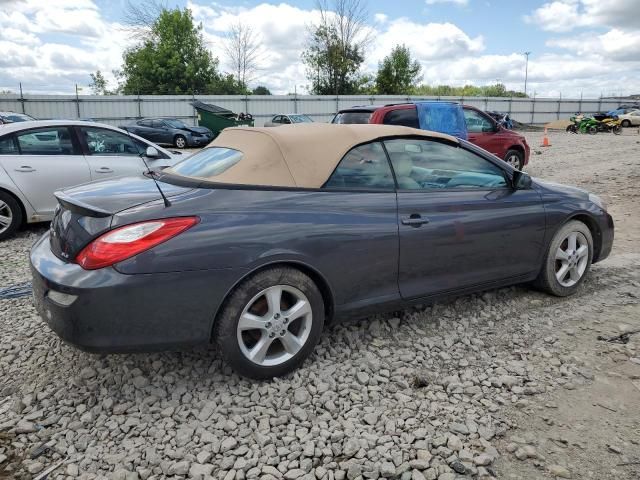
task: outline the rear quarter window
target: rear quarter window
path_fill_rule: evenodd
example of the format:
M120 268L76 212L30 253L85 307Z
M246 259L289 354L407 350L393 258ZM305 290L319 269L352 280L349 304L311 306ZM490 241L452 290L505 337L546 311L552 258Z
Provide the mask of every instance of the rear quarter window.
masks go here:
M417 112L417 110L414 106L414 108L408 108L392 110L386 113L383 122L384 124L393 125L397 125L420 129Z
M356 112L343 112L336 114L332 121L333 124L368 124L371 118L372 112L366 111L358 111Z
M165 169L164 171L171 174L175 174L186 177L205 179L210 179L221 174L242 160L243 153L234 149L219 147L206 148L184 160L173 167Z

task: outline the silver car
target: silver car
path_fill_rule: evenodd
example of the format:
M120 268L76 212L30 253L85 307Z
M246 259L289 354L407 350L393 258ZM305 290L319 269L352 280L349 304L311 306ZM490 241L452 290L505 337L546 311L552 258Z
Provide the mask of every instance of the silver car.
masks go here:
M164 149L135 135L111 126L93 122L52 120L48 121L29 121L4 125L0 130L0 240L9 237L24 223L32 223L51 220L57 203L53 193L63 188L115 176L138 175L146 170L145 161L152 170L173 165L186 156Z

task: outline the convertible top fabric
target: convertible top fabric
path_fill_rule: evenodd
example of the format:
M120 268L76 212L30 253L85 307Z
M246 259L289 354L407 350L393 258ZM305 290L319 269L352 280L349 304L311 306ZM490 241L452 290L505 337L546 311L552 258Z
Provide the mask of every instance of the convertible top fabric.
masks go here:
M248 185L317 188L322 187L346 153L357 145L384 138L402 136L443 139L456 144L458 140L454 137L444 134L399 126L362 124L346 125L324 124L307 124L285 125L276 128L262 127L237 127L225 129L207 148L223 147L237 150L243 152L243 159L220 174L206 179L213 182Z

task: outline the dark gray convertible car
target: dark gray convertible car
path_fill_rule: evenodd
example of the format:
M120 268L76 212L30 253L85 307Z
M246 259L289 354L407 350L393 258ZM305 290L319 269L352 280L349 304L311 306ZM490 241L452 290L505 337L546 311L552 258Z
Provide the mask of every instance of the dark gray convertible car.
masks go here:
M200 126L190 126L178 119L164 118L145 118L128 125L124 125L119 127L157 144L165 144L172 145L178 148L195 147L199 147L207 145L213 138L212 131L208 128Z
M613 240L613 221L600 198L578 189L534 180L470 143L436 133L395 126L310 124L272 128L226 128L209 147L166 170L79 186L57 193L59 205L50 229L31 249L34 297L39 312L54 331L66 341L89 351L132 351L216 342L228 362L241 374L257 379L289 373L311 354L327 322L494 287L529 282L559 297L574 293L587 275L590 265L609 256Z

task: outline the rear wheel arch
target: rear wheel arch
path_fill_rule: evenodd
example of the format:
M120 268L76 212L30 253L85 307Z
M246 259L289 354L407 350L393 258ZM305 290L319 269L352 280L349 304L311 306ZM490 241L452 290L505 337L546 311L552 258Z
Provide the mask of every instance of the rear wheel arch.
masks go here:
M5 188L0 187L0 192L2 192L12 197L16 202L20 208L22 216L22 220L21 224L23 225L27 223L27 214L25 206L19 197L11 191Z
M214 332L217 321L224 309L228 300L235 290L244 282L262 271L275 268L290 268L301 272L309 277L320 291L323 301L325 313L325 325L330 324L333 318L335 309L334 296L333 292L326 278L316 269L308 265L298 261L288 261L276 261L260 265L245 274L227 291L223 300L215 313L214 319L210 331L210 341L215 341Z

